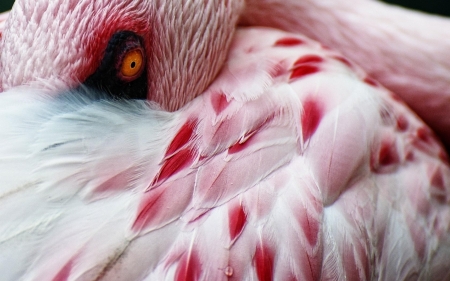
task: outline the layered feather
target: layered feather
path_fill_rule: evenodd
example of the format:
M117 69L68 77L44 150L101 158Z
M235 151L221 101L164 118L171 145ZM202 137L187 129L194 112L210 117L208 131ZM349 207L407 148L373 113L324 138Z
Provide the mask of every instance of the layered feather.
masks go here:
M372 77L397 94L436 132L448 148L450 143L448 108L450 97L449 84L450 64L446 58L450 47L450 19L439 16L430 15L390 5L382 1L370 0L349 1L345 0L247 0L246 9L242 15L242 22L248 25L265 26L303 34L339 51L364 69Z
M450 191L448 187L450 171L444 151L432 133L401 101L339 55L302 36L266 29L249 28L238 31L223 70L205 93L175 113L162 112L143 101L108 101L89 91L63 93L55 99L30 88L15 88L0 95L0 177L2 181L0 200L0 271L4 280L371 280L444 280L450 277L448 262L444 257L450 255Z
M5 23L7 18L8 18L9 14L9 11L1 13L0 14L0 37L1 39L1 35L5 27Z

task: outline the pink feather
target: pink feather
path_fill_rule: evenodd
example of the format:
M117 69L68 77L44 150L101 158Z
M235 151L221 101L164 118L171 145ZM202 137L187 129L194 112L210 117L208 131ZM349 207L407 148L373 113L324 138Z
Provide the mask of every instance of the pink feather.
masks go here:
M22 86L13 84L24 77L20 72L6 73L9 89L0 95L0 273L2 280L417 280L448 280L450 276L450 168L446 152L434 133L396 95L340 54L302 35L268 28L247 27L236 29L227 57L217 76L207 73L215 78L204 91L177 98L187 101L179 111L167 112L146 101L98 100L83 96L80 89L56 97L36 85ZM258 9L276 1L261 1L261 7L249 0L241 21L252 19L270 24ZM45 66L35 64L27 75L39 73L47 75ZM176 69L166 68L156 79L176 76ZM164 96L161 101L179 107L180 101ZM25 28L35 28L37 13ZM160 87L155 95L175 93ZM161 4L161 11L170 12L170 7ZM170 42L174 37L153 37ZM40 30L43 37L57 35ZM228 8L229 0L217 5ZM51 9L72 9L70 5ZM292 21L272 24L297 24ZM201 79L206 75L191 72Z
M39 119L12 119L16 129L3 130L1 140L11 139L15 130L37 127L27 145L36 164L25 181L33 185L22 192L13 188L1 197L0 230L4 254L0 269L8 279L55 280L109 279L130 280L242 280L252 278L260 280L303 280L332 279L371 280L378 276L384 280L416 278L426 280L443 280L450 274L442 257L450 253L448 189L450 170L442 155L446 154L425 124L383 87L366 82L366 76L358 69L354 72L333 53L305 37L268 29L249 28L238 30L226 66L207 91L178 112L164 113L131 104L130 113L112 110L110 103L89 105L75 99L73 113L58 112L58 102L44 97L28 105L19 100L31 97L19 89L3 93L0 101L3 108L10 101L16 113L32 105ZM314 65L318 71L293 78L299 64ZM233 84L238 73L245 68L250 69L237 85ZM21 235L30 236L29 242L17 248ZM124 130L111 130L102 122L114 123ZM246 80L261 83L263 87L246 87ZM279 44L297 38L302 44ZM79 123L90 107L88 122ZM262 62L259 68L252 67L258 59ZM96 181L94 177L104 175L104 180ZM18 270L9 271L12 262ZM42 228L46 220L52 226ZM57 166L59 177L52 172ZM263 43L255 39L266 37ZM117 154L118 146L125 150ZM71 127L78 128L76 135Z

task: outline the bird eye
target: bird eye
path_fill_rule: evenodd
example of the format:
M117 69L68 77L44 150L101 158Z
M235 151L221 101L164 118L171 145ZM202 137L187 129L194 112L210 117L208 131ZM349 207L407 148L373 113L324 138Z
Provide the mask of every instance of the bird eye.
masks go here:
M119 31L112 35L104 51L102 59L97 69L84 81L84 85L89 88L97 89L99 93L104 93L112 98L137 99L147 99L148 79L146 65L146 55L144 41L139 35L131 31Z
M129 81L133 80L142 73L142 71L144 67L144 59L142 51L139 49L134 49L125 53L122 59L122 63L120 69L120 73L124 79Z

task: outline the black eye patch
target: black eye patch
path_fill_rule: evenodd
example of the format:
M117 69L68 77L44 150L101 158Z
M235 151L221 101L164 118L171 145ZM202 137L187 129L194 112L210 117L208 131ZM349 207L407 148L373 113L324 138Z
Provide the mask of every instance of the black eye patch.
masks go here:
M121 73L121 68L125 54L134 50L138 50L144 56L143 60L145 63L145 52L143 40L141 37L130 31L119 31L112 36L104 53L103 58L97 70L84 81L83 86L97 90L104 93L111 98L120 99L146 99L148 86L147 77L147 71L145 65L142 65L142 71L138 72L136 76L131 79L126 79ZM132 62L133 66L137 64Z

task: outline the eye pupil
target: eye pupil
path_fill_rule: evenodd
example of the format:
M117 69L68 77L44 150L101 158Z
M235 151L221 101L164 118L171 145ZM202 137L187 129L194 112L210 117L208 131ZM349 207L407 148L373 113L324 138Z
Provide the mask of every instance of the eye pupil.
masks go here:
M142 71L144 67L145 61L144 63L144 58L142 50L138 49L134 49L130 51L129 51L125 54L124 55L122 59L122 65L120 71L121 75L126 79L132 79L134 80Z

